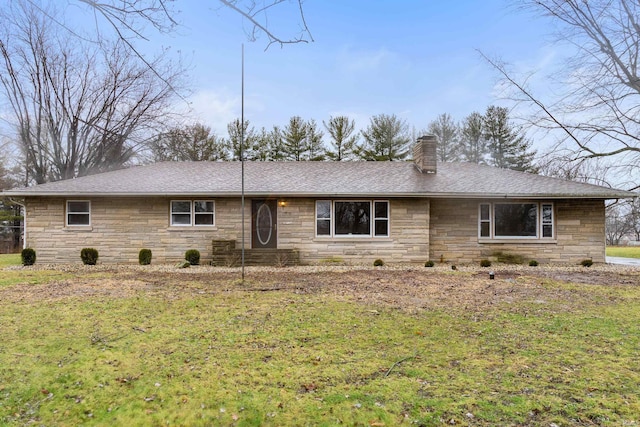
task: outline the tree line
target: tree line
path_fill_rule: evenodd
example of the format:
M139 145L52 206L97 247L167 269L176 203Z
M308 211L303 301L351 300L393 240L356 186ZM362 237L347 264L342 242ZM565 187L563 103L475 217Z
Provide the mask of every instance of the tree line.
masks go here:
M348 161L353 160L376 161L402 161L411 158L411 147L418 135L431 134L438 136L437 158L442 162L460 161L491 165L496 167L535 172L534 158L536 152L531 149L532 141L526 138L523 131L510 122L508 109L496 106L489 106L484 114L473 112L458 124L448 113L441 114L422 131L417 132L404 120L393 114L381 114L373 116L365 129L358 131L354 120L346 116L332 116L320 126L314 119L306 120L299 116L292 116L286 125L256 130L247 119L243 124L238 118L227 124L227 137L221 137L212 132L210 127L199 123L174 128L157 136L151 143L151 161L184 160L198 161L241 160L241 135L243 139L242 159L254 161Z

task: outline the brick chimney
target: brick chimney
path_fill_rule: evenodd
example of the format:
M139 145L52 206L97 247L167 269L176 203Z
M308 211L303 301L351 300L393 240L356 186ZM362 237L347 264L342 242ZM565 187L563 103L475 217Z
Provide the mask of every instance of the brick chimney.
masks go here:
M418 138L413 150L413 156L414 162L419 171L423 173L436 173L437 169L436 165L437 155L436 151L438 139L436 135L426 135Z

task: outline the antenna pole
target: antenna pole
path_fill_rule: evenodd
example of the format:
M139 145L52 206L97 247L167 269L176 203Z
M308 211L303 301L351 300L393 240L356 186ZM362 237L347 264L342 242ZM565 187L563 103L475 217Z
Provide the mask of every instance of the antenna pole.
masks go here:
M241 239L242 241L241 246L241 276L242 284L244 284L245 278L245 181L244 158L244 44L242 44L241 55L241 112L240 147L241 175L241 218L242 228Z

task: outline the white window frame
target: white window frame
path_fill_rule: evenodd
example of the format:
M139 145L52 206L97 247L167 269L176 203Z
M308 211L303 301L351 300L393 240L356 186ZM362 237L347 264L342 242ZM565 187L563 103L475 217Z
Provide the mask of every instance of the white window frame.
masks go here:
M556 230L555 217L555 211L554 204L550 202L522 201L504 202L500 200L495 202L483 202L478 204L478 238L481 240L527 240L536 241L545 240L549 241L554 239ZM517 205L528 204L536 205L536 236L496 236L495 231L495 205L505 205L508 204L513 204ZM489 236L482 236L482 225L488 223L489 225ZM543 218L544 208L550 208L551 216L550 221ZM488 220L482 217L482 210L483 206L488 206L489 216ZM544 236L544 226L551 226L551 236Z
M67 227L91 227L91 200L66 200L65 225ZM69 215L87 215L88 220L87 224L69 224ZM88 211L71 211L70 206L71 203L87 203L88 207Z
M169 222L171 227L211 227L215 226L215 200L209 199L197 199L193 200L179 199L170 200L169 209ZM197 212L195 207L198 202L212 203L212 212ZM175 202L189 203L189 212L174 212L173 207ZM196 215L210 215L212 219L212 224L196 224ZM189 224L174 223L174 215L189 215Z
M389 200L368 199L338 199L334 200L318 199L315 205L315 220L314 224L315 230L315 236L319 238L354 239L360 238L365 239L374 239L389 238L391 226L390 213L390 204ZM335 231L335 221L336 203L351 203L349 202L365 203L369 203L369 234L337 234ZM318 207L319 203L328 203L330 204L330 213L329 218L321 218L318 214ZM386 203L387 207L387 217L375 217L375 203ZM387 230L385 235L375 233L375 223L384 219L387 223ZM329 221L329 234L318 234L318 221Z

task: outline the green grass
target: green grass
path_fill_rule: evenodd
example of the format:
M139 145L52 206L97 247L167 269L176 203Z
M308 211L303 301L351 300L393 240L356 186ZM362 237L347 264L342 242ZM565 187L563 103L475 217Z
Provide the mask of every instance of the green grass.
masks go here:
M283 425L465 425L637 425L640 419L640 288L614 287L557 284L549 280L540 286L550 293L571 292L573 300L502 303L482 310L468 307L410 312L384 306L373 306L340 299L330 293L299 293L292 291L243 291L240 286L210 288L205 280L173 287L156 282L135 292L109 295L83 293L76 296L43 295L25 298L0 298L0 425L236 425L240 426ZM21 286L20 290L47 291L49 285ZM580 300L583 292L591 299Z
M636 247L628 246L608 246L606 249L606 255L609 256L617 257L636 258L640 258L640 246L634 246Z
M19 254L0 254L0 268L4 268L9 266L20 265L21 265L21 255Z

